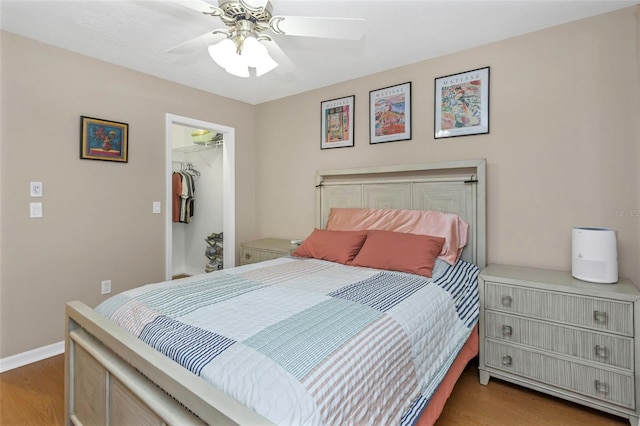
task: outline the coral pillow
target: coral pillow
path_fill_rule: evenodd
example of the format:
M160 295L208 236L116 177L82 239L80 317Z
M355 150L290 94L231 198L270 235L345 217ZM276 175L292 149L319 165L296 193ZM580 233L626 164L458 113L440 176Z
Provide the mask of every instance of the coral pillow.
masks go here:
M358 253L367 237L367 231L332 231L320 229L315 229L304 241L299 248L292 253L292 256L321 259L346 264L352 260Z
M405 272L431 277L435 262L445 242L445 238L425 235L377 230L370 230L360 251L350 265Z

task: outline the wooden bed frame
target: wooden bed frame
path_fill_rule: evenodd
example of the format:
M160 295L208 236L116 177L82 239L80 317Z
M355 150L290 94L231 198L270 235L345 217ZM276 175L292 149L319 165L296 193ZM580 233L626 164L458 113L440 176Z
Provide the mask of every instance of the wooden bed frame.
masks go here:
M271 424L265 418L223 393L170 359L161 354L81 302L75 301L66 305L65 372L65 417L68 425L95 424L218 424L222 425L243 424ZM460 215L470 226L469 242L461 258L472 262L482 269L486 264L486 160L480 159L393 166L319 171L316 177L316 226L323 229L331 207L391 208L421 210L433 210Z

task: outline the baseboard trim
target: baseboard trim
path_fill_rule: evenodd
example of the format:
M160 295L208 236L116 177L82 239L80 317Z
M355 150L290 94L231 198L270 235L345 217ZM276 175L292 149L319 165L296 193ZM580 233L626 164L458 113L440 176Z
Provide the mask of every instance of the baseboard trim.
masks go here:
M64 353L64 340L56 343L45 346L21 353L0 359L0 373L7 371L54 356Z
M204 274L205 272L204 268L198 269L199 268L188 267L190 268L185 268L185 272L184 273L190 276L201 275L199 274Z

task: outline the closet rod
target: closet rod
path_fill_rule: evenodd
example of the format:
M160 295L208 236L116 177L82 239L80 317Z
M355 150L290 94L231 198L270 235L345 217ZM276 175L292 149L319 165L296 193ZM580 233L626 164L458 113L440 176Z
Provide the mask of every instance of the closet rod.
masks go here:
M189 162L177 161L172 161L172 171L175 172L185 172L183 171L192 172L197 176L200 176L200 172L194 168L194 167L193 163ZM176 165L178 169L180 170L176 170Z

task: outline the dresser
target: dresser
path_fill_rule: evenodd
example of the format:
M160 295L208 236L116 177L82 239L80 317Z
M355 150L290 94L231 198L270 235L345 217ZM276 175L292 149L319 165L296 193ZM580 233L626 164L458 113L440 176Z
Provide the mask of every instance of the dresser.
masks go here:
M287 256L297 249L299 246L295 244L292 244L290 240L271 238L265 238L241 243L240 265L255 263Z
M481 309L480 316L480 350L479 359L480 381L484 386L494 377L627 418L633 426L637 426L640 404L638 374L640 355L640 340L634 331L640 329L640 292L630 280L621 278L617 284L596 284L575 279L567 272L491 264L479 276Z

